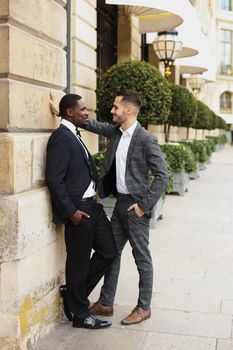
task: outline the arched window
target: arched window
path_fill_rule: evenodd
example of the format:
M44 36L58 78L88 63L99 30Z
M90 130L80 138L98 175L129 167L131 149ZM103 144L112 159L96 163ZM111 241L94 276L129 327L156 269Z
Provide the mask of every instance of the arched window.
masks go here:
M225 114L231 114L232 112L232 96L231 92L224 92L220 97L220 113Z

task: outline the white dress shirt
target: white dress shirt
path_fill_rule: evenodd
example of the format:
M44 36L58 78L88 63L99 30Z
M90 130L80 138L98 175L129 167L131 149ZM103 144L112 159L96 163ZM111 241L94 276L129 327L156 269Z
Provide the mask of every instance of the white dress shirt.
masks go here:
M118 193L129 194L129 192L127 188L125 180L126 166L126 162L127 158L128 150L132 137L133 134L137 125L137 120L135 123L130 126L127 130L122 130L124 129L120 128L122 134L116 153L116 185Z
M62 118L61 124L65 126L76 136L79 141L79 142L83 148L86 154L87 158L89 158L87 151L83 145L83 144L80 140L79 136L77 134L75 125L68 121L69 120L63 119ZM90 197L95 196L96 192L95 191L95 184L93 180L91 180L89 185L82 198L86 198Z

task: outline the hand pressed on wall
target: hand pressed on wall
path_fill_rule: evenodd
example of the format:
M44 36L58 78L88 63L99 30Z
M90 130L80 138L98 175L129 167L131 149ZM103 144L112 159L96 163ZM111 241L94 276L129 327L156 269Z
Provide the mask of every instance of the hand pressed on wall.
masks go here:
M54 97L54 96L53 92L50 92L50 99L49 104L50 110L53 116L53 117L57 117L59 113L59 111L55 104Z

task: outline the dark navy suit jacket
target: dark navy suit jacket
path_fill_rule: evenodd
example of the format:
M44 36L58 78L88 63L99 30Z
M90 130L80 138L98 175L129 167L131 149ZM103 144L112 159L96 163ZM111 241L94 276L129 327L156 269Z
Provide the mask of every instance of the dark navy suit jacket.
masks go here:
M88 159L82 146L76 136L65 126L61 125L58 129L53 132L49 139L47 147L46 168L45 175L46 183L49 189L52 201L53 219L53 223L66 223L71 215L78 209L80 200L88 187L92 178L97 185L97 175L93 160L90 155Z

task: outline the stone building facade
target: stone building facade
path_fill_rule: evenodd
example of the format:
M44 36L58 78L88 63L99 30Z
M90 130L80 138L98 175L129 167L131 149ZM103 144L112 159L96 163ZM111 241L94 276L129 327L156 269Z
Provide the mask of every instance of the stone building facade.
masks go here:
M47 332L60 313L59 300L56 288L62 279L64 264L64 250L62 232L62 227L55 227L51 221L51 211L49 203L49 195L44 183L44 164L46 144L51 131L59 124L51 115L48 102L50 98L50 93L54 94L56 102L63 95L63 91L66 86L66 53L64 49L66 45L66 1L60 0L55 1L47 0L5 0L0 2L0 43L1 47L0 62L0 248L0 347L5 350L12 349L29 349L41 335Z

